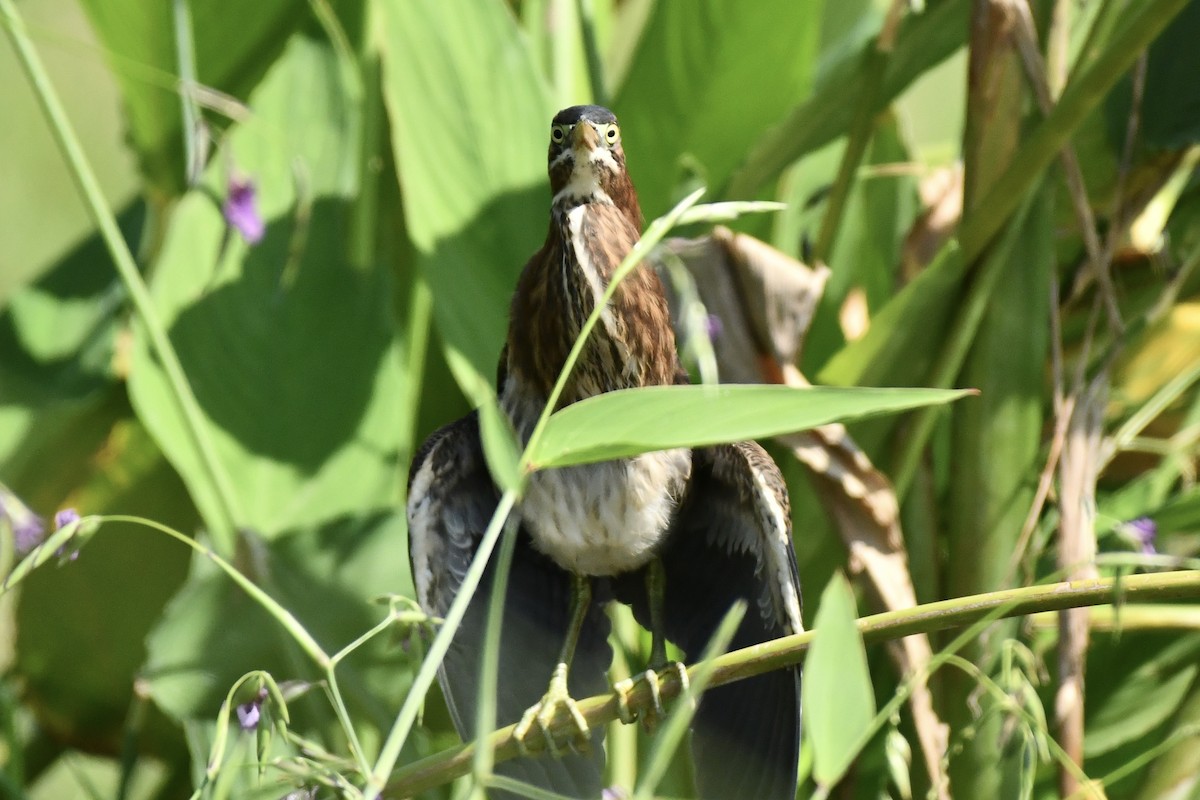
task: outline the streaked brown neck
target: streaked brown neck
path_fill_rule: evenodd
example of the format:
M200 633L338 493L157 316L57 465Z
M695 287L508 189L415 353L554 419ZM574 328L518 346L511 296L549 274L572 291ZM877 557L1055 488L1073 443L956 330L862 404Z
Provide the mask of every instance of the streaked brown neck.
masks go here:
M514 390L545 400L554 385L584 321L594 311L596 297L603 292L617 267L639 239L640 214L633 189L626 178L623 186L604 187L612 202L565 203L553 210L546 242L524 269L513 298L507 344L508 379L515 382ZM599 393L618 389L676 383L681 372L662 284L653 269L643 264L621 282L600 322L594 328L565 388L559 407Z

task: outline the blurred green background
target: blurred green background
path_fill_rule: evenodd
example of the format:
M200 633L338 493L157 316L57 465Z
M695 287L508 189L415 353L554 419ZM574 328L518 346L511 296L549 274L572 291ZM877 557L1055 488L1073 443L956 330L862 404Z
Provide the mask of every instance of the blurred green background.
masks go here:
M1040 59L1021 61L1019 17L998 0L762 0L272 0L249 6L229 0L4 0L0 26L33 42L150 292L148 311L167 332L196 400L190 415L75 183L8 36L0 52L0 482L49 523L57 509L141 515L198 537L290 610L327 652L337 651L385 617L380 595L412 596L403 513L405 474L415 448L433 428L488 400L514 277L544 237L548 199L544 162L548 121L557 108L594 100L615 109L646 217L656 218L698 184L714 199L779 199L788 209L734 224L791 256L832 269L799 364L810 381L840 385L977 386L978 400L850 426L857 443L894 482L912 586L922 602L1062 577L1193 566L1200 540L1200 392L1200 183L1196 171L1200 121L1200 1L1178 0L1024 0ZM40 798L275 797L304 786L320 797L353 796L329 783L353 772L348 743L308 658L290 635L201 556L136 524L107 523L76 559L41 567L3 597L0 796ZM961 671L939 673L931 688L951 746L940 758L954 797L1058 797L1065 791L1058 741L1110 798L1200 797L1200 640L1194 608L1177 605L1090 616L1091 636L1060 638L1052 620L995 625L963 654L994 682ZM337 673L362 751L375 758L420 661L419 637L400 625L352 654ZM924 797L931 780L908 707L862 750L834 797ZM853 567L813 475L778 448L791 493L808 622L831 575ZM292 721L269 741L231 728L226 767L204 781L222 702L239 676L267 669L288 695ZM458 742L435 690L400 765ZM266 235L250 243L222 213L234 181L251 181ZM1053 699L1065 664L1087 665L1084 714L1060 728ZM902 681L883 647L868 650L875 700L882 707ZM682 762L659 791L685 797L691 791ZM1143 517L1157 534L1150 554L1125 524ZM1041 82L1059 107L1047 116L1037 102ZM875 597L860 590L859 613L877 610ZM801 796L817 790L806 771Z

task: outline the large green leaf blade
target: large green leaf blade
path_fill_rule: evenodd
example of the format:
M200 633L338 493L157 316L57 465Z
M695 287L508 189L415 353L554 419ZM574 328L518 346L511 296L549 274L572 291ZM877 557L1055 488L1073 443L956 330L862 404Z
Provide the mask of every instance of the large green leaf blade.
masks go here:
M764 129L778 122L809 91L818 53L824 0L759 0L751 14L740 0L705 0L695 3L656 3L614 107L621 119L623 138L633 179L638 187L643 210L652 217L667 211L679 183L693 171L701 184L721 186Z
M208 193L225 194L226 166L218 161L206 175L207 191L190 192L175 209L150 290L207 421L222 467L228 471L240 524L270 535L295 525L393 505L398 499L395 458L401 448L406 424L393 405L404 393L391 310L391 276L385 264L356 265L350 254L350 217L358 184L359 108L347 102L336 55L325 42L297 35L255 95L256 117L234 131L229 143L240 170L257 178L259 209L268 226L263 240L252 248L229 236L221 211ZM150 352L142 326L137 326L129 388L136 411L185 480L201 508L211 513L214 502L161 368Z
M171 1L145 3L140 0L84 0L83 6L105 48L124 96L131 143L137 151L144 176L159 189L173 195L184 187L185 170L183 113L178 84L180 74L175 20ZM244 100L278 55L297 22L304 17L302 0L266 0L249 5L233 0L191 0L189 12L197 82L207 87ZM236 20L236 35L231 35L230 22Z
M949 402L968 394L970 390L840 388L829 387L796 388L781 386L730 385L657 387L612 392L575 403L553 415L529 459L536 468L559 467L623 457L649 451L766 437L834 422Z
M491 382L507 323L508 300L520 270L545 235L550 200L546 176L546 147L553 108L529 46L505 5L497 2L416 0L379 4L384 95L387 104L408 232L420 255L420 266L433 294L435 319L446 346L464 356L457 363L474 369L476 376L456 374L465 392L472 394L479 375ZM477 405L486 398L472 396Z
M855 623L856 613L853 591L841 572L835 574L822 594L821 602L815 621L814 639L806 659L802 689L802 700L805 734L812 742L814 753L813 776L820 786L830 788L841 778L863 744L875 714L874 696L863 641Z

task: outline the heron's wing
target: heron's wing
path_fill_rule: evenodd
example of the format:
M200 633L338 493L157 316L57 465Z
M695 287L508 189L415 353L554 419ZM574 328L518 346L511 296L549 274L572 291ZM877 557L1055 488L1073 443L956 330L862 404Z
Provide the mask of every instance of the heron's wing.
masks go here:
M497 493L489 475L480 444L477 417L473 414L434 433L419 451L411 472L408 508L411 564L420 605L430 615L444 616L452 603L497 504ZM498 725L514 723L545 693L567 630L571 589L569 575L533 548L523 530L518 535L504 609L496 702ZM438 677L456 728L465 741L473 738L480 679L480 663L495 562L495 554L442 663ZM519 758L496 765L495 772L574 798L596 798L602 793L604 768L603 731L594 732L591 753L554 758ZM606 674L612 655L607 639L610 624L597 603L593 605L585 622L568 679L572 697L582 698L605 692L609 688ZM491 792L492 797L511 797L505 792Z
M801 631L799 582L791 539L790 509L782 476L768 454L755 443L745 442L695 450L689 491L661 557L665 573L664 634L684 650L689 659L697 659L731 605L741 599L748 608L731 644L732 650ZM703 697L693 722L692 749L697 791L702 799L753 797L762 800L792 800L795 794L800 735L800 671L797 666L711 689ZM650 623L645 594L626 580L621 587L643 625Z

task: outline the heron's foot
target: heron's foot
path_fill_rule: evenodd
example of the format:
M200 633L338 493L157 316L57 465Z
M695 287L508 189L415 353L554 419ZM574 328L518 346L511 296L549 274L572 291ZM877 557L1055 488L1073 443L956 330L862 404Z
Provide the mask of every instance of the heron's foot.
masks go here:
M639 719L648 732L653 732L665 714L661 696L659 672L653 669L648 669L639 676L617 682L614 686L618 704L618 714L623 723L630 724ZM651 693L652 705L638 714L629 707L629 701L635 685L638 681L645 681ZM665 672L675 672L680 684L680 694L688 689L689 683L686 667L678 661L668 662L661 670Z
M523 755L531 755L539 749L530 745L540 736L544 744L544 749L557 757L569 752L583 753L590 749L590 727L569 692L567 682L567 665L559 662L554 671L547 691L538 703L528 708L512 733ZM572 730L568 736L555 737L552 726L560 711L565 711L569 717ZM539 733L534 732L535 725Z

